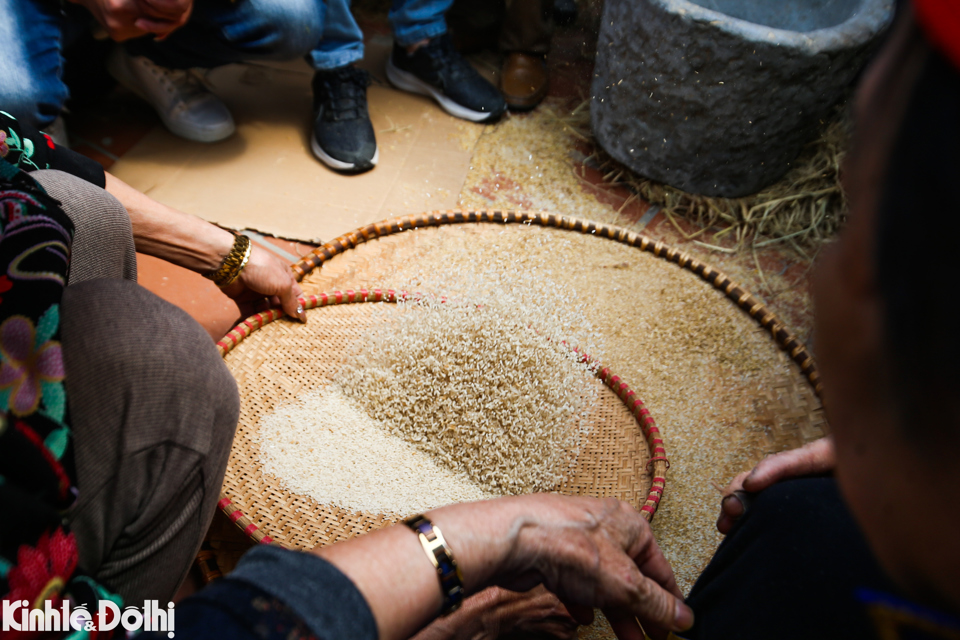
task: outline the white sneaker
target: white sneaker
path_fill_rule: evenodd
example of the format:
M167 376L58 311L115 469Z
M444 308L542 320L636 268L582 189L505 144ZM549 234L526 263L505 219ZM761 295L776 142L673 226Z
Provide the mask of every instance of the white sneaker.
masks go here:
M233 118L224 103L212 93L197 75L190 70L171 70L159 66L144 57L132 57L119 46L114 49L107 62L108 70L117 81L150 104L170 131L181 137L198 142L213 142L229 137L235 130Z

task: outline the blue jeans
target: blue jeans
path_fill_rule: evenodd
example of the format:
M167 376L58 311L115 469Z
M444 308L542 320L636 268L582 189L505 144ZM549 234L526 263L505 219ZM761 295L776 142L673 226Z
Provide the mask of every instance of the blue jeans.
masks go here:
M166 68L211 67L254 59L288 59L304 55L313 68L319 70L335 69L361 60L364 54L363 35L350 10L350 0L197 0L189 23L162 42L141 38L126 45L131 54L145 56ZM446 33L444 15L454 0L394 0L389 16L396 40L403 46Z
M70 30L58 2L26 0L0 0L0 62L0 110L7 111L20 120L40 129L50 124L59 114L68 94L67 88L62 81L63 62L61 50Z
M328 70L351 64L363 58L363 34L350 11L350 0L328 0L322 3L326 6L327 16L321 41L307 55L307 60L316 70ZM392 26L395 39L402 47L446 33L447 27L443 16L453 4L453 0L393 0L393 5L388 17Z
M349 0L196 0L190 22L161 43L146 37L124 43L131 54L145 56L167 68L212 67L252 60L284 60L304 56L314 69L323 70L338 68L363 59L363 34L349 10ZM46 127L59 115L69 91L62 81L63 65L62 50L74 37L89 26L89 15L73 11L62 13L58 0L0 0L0 98L0 109L38 128ZM453 0L395 0L389 16L397 42L405 46L446 32L444 16Z

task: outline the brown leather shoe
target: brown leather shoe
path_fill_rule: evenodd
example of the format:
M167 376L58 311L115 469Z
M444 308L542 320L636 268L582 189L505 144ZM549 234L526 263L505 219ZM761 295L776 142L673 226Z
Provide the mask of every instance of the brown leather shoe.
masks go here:
M501 91L508 106L511 110L525 111L535 108L543 99L546 95L548 87L548 74L545 60L543 56L533 55L517 52L513 52L508 54L503 64L501 72Z

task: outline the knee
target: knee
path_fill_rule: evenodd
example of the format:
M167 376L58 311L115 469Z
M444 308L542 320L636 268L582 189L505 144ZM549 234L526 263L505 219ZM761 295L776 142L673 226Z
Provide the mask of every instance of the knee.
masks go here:
M71 252L71 266L69 281L71 285L98 278L124 278L136 281L136 260L131 220L127 211L115 197L103 189L73 175L54 170L39 170L30 174L53 198L61 202L63 210L74 224L74 234Z
M245 22L245 33L240 34L244 47L253 53L277 59L290 59L304 55L316 46L322 37L322 5L318 0L285 0L281 2L274 0L251 0L250 8L255 15L254 19Z
M118 227L124 236L132 236L132 228L128 212L116 198L104 189L81 178L63 171L50 169L44 169L31 172L30 176L41 185L48 194L62 203L64 211L76 226L85 226L86 221L85 216L108 220L105 228ZM103 237L104 245L117 238Z
M208 451L224 440L231 442L239 414L239 399L236 384L206 331L185 312L132 282L115 279L98 279L66 287L63 298L61 334L67 379L66 384L72 403L75 390L80 396L77 405L116 406L134 422L151 423L159 415L170 416L161 429L167 432L152 434L151 438L189 442L195 449ZM81 385L71 385L71 381L84 380Z

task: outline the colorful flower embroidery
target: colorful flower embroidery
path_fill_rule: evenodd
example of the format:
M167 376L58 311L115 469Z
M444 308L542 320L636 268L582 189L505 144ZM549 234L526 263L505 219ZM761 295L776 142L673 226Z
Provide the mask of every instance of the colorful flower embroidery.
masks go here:
M4 157L11 151L19 152L19 157L14 163L21 167L30 167L33 169L41 169L32 159L35 149L34 145L32 140L26 137L21 138L13 128L5 131L5 138L4 143L7 147L7 152ZM4 115L12 119L14 118L7 113L0 111Z
M0 475L0 500L4 513L13 513L18 521L31 524L11 529L13 538L4 542L0 562L0 598L24 600L38 608L47 600L57 604L67 597L78 598L96 608L98 599L108 598L121 606L122 602L83 576L76 576L78 557L76 542L63 525L40 536L53 510L63 512L76 500L77 490L69 472L74 470L63 355L59 339L59 306L68 271L73 226L56 201L17 166L37 166L31 156L36 150L41 157L55 146L49 137L36 138L36 145L21 136L15 125L4 124L11 119L0 111L0 125L4 131L0 144L6 144L7 158L0 158L0 298L0 433L5 461L27 462L27 466L11 465L17 473ZM81 631L68 635L69 640L99 640L115 634ZM5 639L25 640L38 637L35 632L0 633ZM10 499L24 490L37 500Z
M20 221L24 218L29 207L36 207L42 209L43 205L37 200L28 194L15 190L4 190L0 192L0 211L2 214L4 222L8 225L14 222Z
M62 528L57 528L52 535L44 533L37 542L37 546L21 545L17 552L16 564L11 567L7 576L10 592L3 597L8 600L28 600L34 608L42 608L45 600L51 600L51 606L58 606L64 585L69 581L76 568L78 553L74 533L66 534Z
M35 336L34 324L27 317L16 315L10 317L0 325L0 354L3 360L0 370L0 389L10 389L8 402L10 411L16 416L25 416L37 411L42 394L41 382L61 382L64 377L64 368L60 344L49 339L49 335Z

